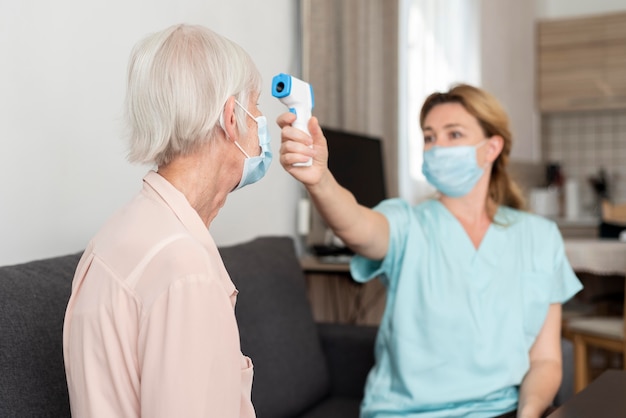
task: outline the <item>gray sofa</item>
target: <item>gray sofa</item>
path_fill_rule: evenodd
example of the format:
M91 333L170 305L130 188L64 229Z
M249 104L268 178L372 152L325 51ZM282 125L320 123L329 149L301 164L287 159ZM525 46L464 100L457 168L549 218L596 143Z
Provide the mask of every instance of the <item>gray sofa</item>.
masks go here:
M255 366L252 398L259 418L301 417L306 418L344 418L357 417L366 374L373 363L373 346L376 328L314 323L305 292L304 277L291 239L283 237L263 237L244 244L220 248L220 252L233 281L240 292L236 308L241 337L242 352L251 357ZM66 304L70 294L71 282L80 253L0 268L0 417L39 418L61 418L70 416L62 353L62 326Z
M259 418L301 417L306 418L357 418L366 375L373 363L373 347L376 331L374 327L314 323L306 296L304 278L290 237L262 237L247 243L219 248L232 279L239 291L236 313L240 328L242 351L251 357L255 367L252 399ZM70 416L62 353L62 326L65 307L70 293L71 281L80 253L0 268L0 417L39 418L61 418ZM564 385L557 400L557 404L571 395L571 344L564 344L565 368Z

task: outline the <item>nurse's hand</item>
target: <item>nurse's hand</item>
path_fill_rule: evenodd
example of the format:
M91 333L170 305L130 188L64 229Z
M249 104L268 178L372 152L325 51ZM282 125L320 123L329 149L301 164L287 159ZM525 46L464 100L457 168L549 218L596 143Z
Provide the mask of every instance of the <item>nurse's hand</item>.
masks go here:
M288 173L308 187L317 185L328 171L328 153L327 142L319 125L317 118L313 117L309 120L308 128L311 136L296 128L290 125L296 120L296 115L290 112L286 112L277 117L277 123L281 128L280 163ZM313 163L309 166L293 166L294 163L306 163L310 157Z

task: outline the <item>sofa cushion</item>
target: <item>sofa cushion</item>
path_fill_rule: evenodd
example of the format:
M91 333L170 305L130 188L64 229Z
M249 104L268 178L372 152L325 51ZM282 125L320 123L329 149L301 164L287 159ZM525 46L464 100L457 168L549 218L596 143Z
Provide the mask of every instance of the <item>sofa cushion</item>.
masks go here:
M243 353L251 357L254 365L252 399L258 418L278 418L298 415L325 397L330 389L329 374L306 293L304 276L294 249L293 239L284 237L264 237L245 243L219 249L232 280L239 291L236 308L236 314L239 326Z
M364 397L364 388L367 377L375 363L374 350L378 327L374 326L346 324L342 323L322 323L317 325L324 354L328 364L331 383L331 395L346 398L351 398L359 400Z
M60 418L71 416L63 362L62 335L64 315L71 288L71 282L81 254L65 256L30 262L19 265L0 267L0 417L49 417Z
M301 416L300 418L359 418L360 414L360 406L361 402L360 399L337 397L333 397L323 402Z

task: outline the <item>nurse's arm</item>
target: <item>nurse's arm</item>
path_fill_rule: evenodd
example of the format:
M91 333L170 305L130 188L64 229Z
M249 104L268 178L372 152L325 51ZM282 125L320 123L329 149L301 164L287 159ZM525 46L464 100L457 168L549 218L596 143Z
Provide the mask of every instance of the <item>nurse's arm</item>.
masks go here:
M383 259L387 252L389 237L389 225L386 217L378 212L359 204L351 192L340 185L335 179L330 171L326 170L320 182L313 186L307 186L307 190L320 214L328 225L339 238L356 253L371 259L378 260Z
M327 142L317 119L313 116L309 122L310 137L303 132L291 126L295 119L295 115L290 112L286 112L276 120L281 129L281 163L286 170L305 186L312 200L325 222L342 241L356 253L375 260L380 260L386 256L389 238L389 227L387 219L381 214L359 204L351 193L337 182L328 168L327 160L328 156ZM297 167L293 164L307 157L313 157L313 165L306 167ZM313 148L308 147L313 144Z
M561 304L551 304L545 322L530 351L530 367L521 384L518 411L518 418L538 418L551 404L561 383L562 375L562 359L560 342L561 334Z

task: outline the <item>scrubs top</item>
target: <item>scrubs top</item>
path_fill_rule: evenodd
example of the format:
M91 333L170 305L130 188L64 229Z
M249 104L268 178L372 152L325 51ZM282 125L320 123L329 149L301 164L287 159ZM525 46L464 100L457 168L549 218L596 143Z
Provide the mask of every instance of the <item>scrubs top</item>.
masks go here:
M460 223L438 200L430 200L413 207L401 199L389 199L375 208L387 217L390 227L389 247L384 260L375 261L356 255L351 262L352 274L356 281L364 282L379 276L387 288L387 303L377 338L375 350L376 362L367 379L366 392L361 408L361 418L412 417L493 417L517 408L518 388L529 367L529 351L544 322L550 303L563 303L582 288L565 255L562 237L554 223L538 216L501 206L477 250Z

